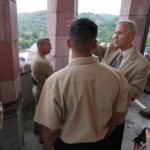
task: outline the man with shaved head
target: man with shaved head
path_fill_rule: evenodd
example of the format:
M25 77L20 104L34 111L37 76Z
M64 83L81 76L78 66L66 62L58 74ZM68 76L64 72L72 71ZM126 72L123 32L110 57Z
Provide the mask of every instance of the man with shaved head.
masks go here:
M73 22L70 29L69 37L67 43L68 47L72 49L72 55L73 59L70 64L61 70L55 73L47 79L44 85L39 102L35 116L34 120L43 126L43 130L44 150L52 150L53 145L55 150L98 150L102 149L111 150L111 146L107 138L110 132L123 120L128 108L128 102L127 98L128 90L128 84L125 78L117 71L108 66L105 65L98 62L97 58L92 56L92 50L96 48L97 43L96 39L97 33L97 26L94 22L90 20L85 18L81 18Z
M37 106L42 89L46 79L51 75L54 71L52 66L48 60L46 60L45 56L50 53L51 49L51 44L49 38L39 38L37 42L37 51L32 61L31 66L31 71L33 83L33 86L32 91L35 102L35 107L37 107ZM34 126L34 133L39 133L40 135L40 142L42 142L42 138L41 131L40 127L38 127L39 125L35 123Z

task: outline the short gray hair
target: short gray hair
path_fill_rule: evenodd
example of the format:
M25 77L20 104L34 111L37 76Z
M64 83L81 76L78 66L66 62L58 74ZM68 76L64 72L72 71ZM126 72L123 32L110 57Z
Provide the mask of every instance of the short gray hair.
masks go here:
M46 37L42 38L39 38L37 41L37 46L42 45L44 43L46 42L44 41L50 41L50 39Z
M131 20L127 19L129 20L122 20L118 21L118 24L128 24L129 30L129 32L131 32L135 34L136 34L137 30L137 26L135 22L136 21Z

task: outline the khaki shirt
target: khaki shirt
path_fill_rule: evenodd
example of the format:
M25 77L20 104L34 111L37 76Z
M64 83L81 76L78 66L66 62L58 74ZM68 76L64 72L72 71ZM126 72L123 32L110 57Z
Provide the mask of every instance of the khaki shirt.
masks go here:
M64 142L69 143L74 143L95 142L101 140L105 137L108 132L109 128L109 124L108 123L114 112L125 112L127 109L128 101L127 103L128 84L121 74L108 66L99 63L97 59L93 57L82 58L74 59L68 66L61 70L55 73L47 79L43 88L37 110L35 116L34 120L40 124L47 127L51 129L60 129L61 131L60 137Z
M139 52L134 46L133 49L131 52L132 53L128 53L128 57L126 61L121 65L120 66L118 69L125 77L128 82L130 86L129 95L130 100L133 100L142 94L148 77L150 69L150 64ZM97 46L93 53L101 58L103 58L102 61L104 63L108 65L111 65L113 61L118 53L118 50L115 50L115 49L112 43L107 49L102 46ZM101 54L104 53L104 55ZM104 52L105 50L105 54Z
M45 56L44 56L37 52L37 53L33 59L31 66L31 72L32 76L36 82L38 84L33 84L33 88L32 90L33 94L36 104L37 104L42 90L45 80L54 72L53 68L50 63L51 62L48 62L45 58Z

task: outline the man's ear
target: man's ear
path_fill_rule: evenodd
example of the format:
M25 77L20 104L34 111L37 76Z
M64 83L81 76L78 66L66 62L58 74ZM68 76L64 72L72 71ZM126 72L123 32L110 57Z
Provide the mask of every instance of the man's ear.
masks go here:
M94 40L92 45L92 49L95 49L97 46L97 40Z
M135 35L135 33L131 33L130 38L133 42Z
M69 48L73 47L71 45L71 41L68 37L67 44L68 48Z

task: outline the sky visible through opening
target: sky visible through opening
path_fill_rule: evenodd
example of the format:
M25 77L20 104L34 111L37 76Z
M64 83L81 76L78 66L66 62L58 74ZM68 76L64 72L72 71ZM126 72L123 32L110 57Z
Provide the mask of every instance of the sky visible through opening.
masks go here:
M106 13L115 15L119 15L120 12L121 0L78 0L78 11L79 13L84 12L89 12L101 14L102 13ZM47 0L28 0L30 1L24 0L17 0L17 7L18 13L23 12L33 12L41 10L46 10L47 8Z

